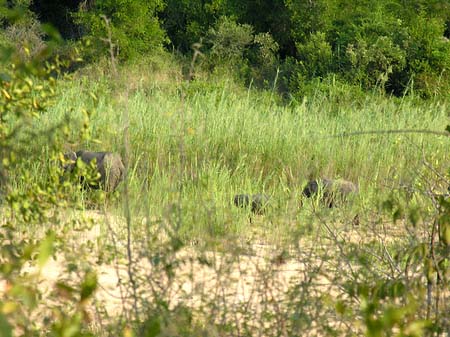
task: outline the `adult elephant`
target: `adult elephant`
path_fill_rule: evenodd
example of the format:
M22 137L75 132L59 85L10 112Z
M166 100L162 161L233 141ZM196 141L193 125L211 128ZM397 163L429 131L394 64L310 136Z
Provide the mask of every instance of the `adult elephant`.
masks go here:
M64 155L65 160L65 164L63 165L64 173L72 173L78 166L77 162L82 161L84 164L89 165L95 161L95 166L96 170L99 174L99 179L97 180L87 182L84 176L80 174L80 182L83 187L89 187L93 189L102 189L108 192L114 191L125 177L125 168L120 154L112 152L94 152L81 150L76 152L70 151Z

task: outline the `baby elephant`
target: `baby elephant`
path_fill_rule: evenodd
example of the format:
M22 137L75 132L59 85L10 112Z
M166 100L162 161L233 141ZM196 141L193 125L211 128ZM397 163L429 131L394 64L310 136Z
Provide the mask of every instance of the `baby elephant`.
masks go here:
M322 196L321 201L330 208L334 207L340 201L345 201L349 195L358 193L358 187L353 183L349 181L343 180L334 180L323 178L309 181L306 186L303 190L302 195L309 198L314 197L320 194Z
M251 207L251 212L255 214L263 214L265 211L270 199L269 195L261 194L255 194L251 195L247 194L240 194L234 196L234 202L235 206L243 208Z
M98 183L89 183L89 188L98 189L100 188L108 192L113 192L124 178L125 170L120 154L109 152L76 151L78 152L69 152L64 155L64 157L68 163L63 166L64 173L72 172L75 168L78 160L82 160L85 164L89 165L94 160L96 160L96 167L100 177ZM80 182L83 186L85 178L81 175Z

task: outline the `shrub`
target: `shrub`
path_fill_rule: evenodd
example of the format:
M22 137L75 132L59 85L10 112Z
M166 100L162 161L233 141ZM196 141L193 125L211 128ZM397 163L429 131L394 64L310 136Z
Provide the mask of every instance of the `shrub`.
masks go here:
M408 63L407 78L414 78L414 89L418 91L421 96L429 97L441 91L445 93L445 88L449 88L450 77L448 73L450 70L450 44L445 37L444 39L445 25L440 19L430 19L420 15L414 23L410 27L408 36L403 42L403 46L405 50Z
M253 40L253 29L250 25L244 24L242 25L227 17L221 17L212 28L209 29L208 34L208 39L212 45L210 55L216 64L224 63L232 65L236 65L242 62L245 49L250 45Z
M259 33L254 36L253 44L251 44L246 56L250 63L250 71L249 75L257 86L268 88L272 88L276 85L275 81L277 81L279 63L278 52L279 46L270 33Z
M278 43L274 40L270 33L260 33L255 35L254 40L254 45L257 46L258 51L257 56L261 65L273 64L276 60L279 47Z
M72 207L76 205L71 202L69 196L73 190L63 189L59 181L57 164L52 166L44 180L37 182L27 169L34 162L42 160L42 152L30 150L33 144L46 152L46 161L56 164L58 156L58 149L62 136L67 129L61 125L53 125L47 130L35 131L33 125L53 102L56 95L56 77L60 64L58 60L50 61L47 56L53 51L44 46L41 53L27 53L24 59L18 58L8 49L0 48L1 63L0 76L0 237L2 243L0 250L0 279L8 285L2 289L0 301L0 327L2 336L11 336L18 333L24 336L35 336L39 334L48 334L51 330L54 336L71 335L82 336L86 325L83 319L86 315L85 306L97 287L97 277L94 271L83 273L82 282L69 285L64 281L58 282L58 291L44 295L39 288L39 273L47 262L64 243L60 226L56 232L53 227L62 223L63 213L54 212L54 208ZM32 230L34 224L47 229L33 235L23 235L22 229ZM35 36L42 36L37 27ZM30 267L35 268L38 272L29 272ZM51 298L51 304L43 301ZM22 188L17 187L18 182Z
M332 70L332 50L330 44L326 40L325 34L321 32L317 32L310 35L309 39L304 44L298 43L296 45L298 53L299 63L304 74L310 78L318 77L322 77Z
M15 51L17 56L24 60L29 60L44 50L46 46L44 40L44 33L41 28L41 25L34 14L30 11L28 9L30 2L29 0L20 1L20 7L16 6L14 11L8 11L1 8L2 4L0 2L0 24L3 24L3 30L0 30L0 47L12 48Z
M349 79L363 84L367 88L378 86L384 89L389 78L393 73L397 73L403 70L406 64L405 52L387 36L379 36L373 44L369 43L362 37L355 45L351 44L347 46L346 54L350 61L351 65L351 69Z
M213 0L201 1L186 0L182 1L176 0L165 0L165 5L163 10L160 15L162 25L170 40L171 45L176 49L184 53L189 53L192 51L191 47L193 43L197 43L205 34L205 33L220 15L222 3Z
M161 29L159 21L156 15L163 7L164 3L160 0L149 1L141 0L134 1L130 0L122 0L118 1L106 0L94 1L88 6L81 6L79 12L75 14L76 22L82 26L87 32L84 38L90 38L94 42L93 47L94 56L99 50L105 53L108 47L102 40L107 37L107 28L104 20L101 16L106 16L110 21L113 42L116 44L116 48L120 58L125 59L133 58L138 55L148 53L155 49L161 49L163 43L166 39L165 32Z

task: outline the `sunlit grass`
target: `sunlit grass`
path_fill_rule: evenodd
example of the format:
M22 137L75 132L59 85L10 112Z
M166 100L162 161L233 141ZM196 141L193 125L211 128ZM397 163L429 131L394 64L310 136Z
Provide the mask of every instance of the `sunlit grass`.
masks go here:
M252 236L256 228L265 228L262 234L277 240L290 239L292 226L302 228L310 211L309 206L299 207L302 186L308 179L321 176L347 179L359 184L361 192L354 204L363 208L377 207L376 201L380 196L399 184L414 183L416 174L422 166L423 154L443 159L437 162L436 169L444 171L449 164L444 159L449 157L448 138L419 134L365 135L350 137L330 137L346 133L365 130L413 129L443 130L448 120L448 105L444 102L431 102L415 103L411 98L395 99L374 94L339 101L339 93L344 89L330 86L328 94L320 91L296 104L281 104L270 94L238 88L231 80L199 81L188 84L180 82L179 77L172 81L166 76L153 76L145 70L125 69L119 79L113 80L104 76L75 76L71 81L62 81L55 107L43 114L36 124L37 128L45 130L69 114L73 121L70 127L78 127L83 118L82 109L92 111L90 126L92 137L100 142L89 141L83 144L62 144L62 151L69 148L124 152L124 129L129 132L129 180L132 215L140 219L144 216L168 217L176 223L181 234L196 237L222 237L228 235ZM272 196L272 206L267 215L249 225L247 212L233 207L232 200L236 193L265 193ZM43 166L51 164L44 158L27 166L38 179L42 179ZM43 141L36 141L35 145L38 153L46 153ZM121 214L123 205L118 201L113 204L116 213Z

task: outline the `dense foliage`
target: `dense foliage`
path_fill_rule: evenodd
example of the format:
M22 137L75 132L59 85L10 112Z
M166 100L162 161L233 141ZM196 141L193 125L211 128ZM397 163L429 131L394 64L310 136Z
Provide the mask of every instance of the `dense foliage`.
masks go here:
M304 94L309 82L320 80L333 76L341 81L368 89L376 88L400 96L414 90L424 97L448 95L450 88L450 4L447 0L419 1L383 0L379 1L362 0L272 1L203 0L101 1L59 1L37 0L32 2L31 8L41 22L49 22L55 25L66 39L90 38L95 46L95 53L108 50L104 40L107 34L103 14L111 21L112 37L119 58L126 59L149 53L165 45L168 50L174 49L184 54L189 54L193 43L203 41L202 51L209 55L208 69L221 65L236 66L237 76L258 84L272 87L276 77L280 74L279 88L300 96ZM261 58L254 55L260 46L260 34L266 35L264 47L275 55L270 61L265 59L261 67ZM24 7L28 1L16 1Z

